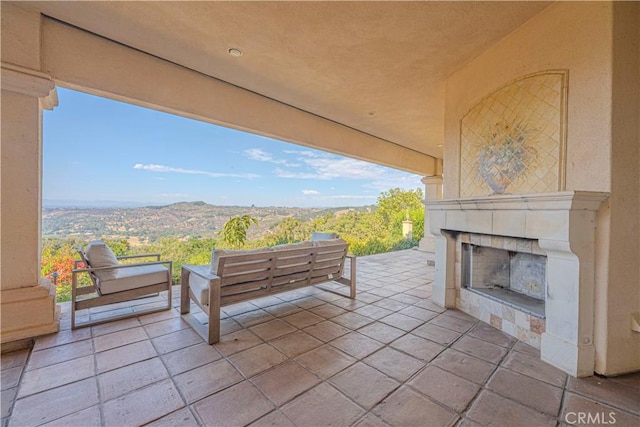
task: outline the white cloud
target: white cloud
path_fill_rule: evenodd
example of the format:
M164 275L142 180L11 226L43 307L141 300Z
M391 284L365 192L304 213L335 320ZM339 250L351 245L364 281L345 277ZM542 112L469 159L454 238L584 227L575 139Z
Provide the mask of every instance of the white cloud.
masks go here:
M240 174L211 172L207 171L190 169L177 168L169 166L152 164L145 165L139 163L134 165L134 169L144 170L161 173L174 173L198 175L204 175L213 178L235 178L254 179L259 177L259 175L250 173Z
M302 190L302 193L305 195L315 195L319 194L319 191L315 190Z
M284 153L295 155L311 170L307 171L293 171L282 168L275 168L274 172L279 178L298 179L313 179L322 180L345 179L370 181L363 185L379 192L393 188L413 189L423 187L420 181L421 176L389 168L359 160L340 156L328 153L316 152L305 150L288 150Z
M249 159L263 162L267 162L276 164L280 164L289 167L298 167L302 165L298 163L292 163L285 159L274 158L271 153L265 152L264 150L257 148L244 150L245 156Z

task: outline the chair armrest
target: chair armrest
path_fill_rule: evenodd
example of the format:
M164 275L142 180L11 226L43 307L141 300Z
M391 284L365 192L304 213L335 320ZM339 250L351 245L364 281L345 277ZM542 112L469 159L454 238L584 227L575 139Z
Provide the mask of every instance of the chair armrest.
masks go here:
M152 253L150 254L128 255L124 256L121 256L115 257L119 260L129 259L142 258L151 257L155 257L157 261L160 261L160 253Z
M182 269L186 270L203 278L210 281L213 280L220 279L220 277L211 273L208 265L203 266L195 265L182 265Z

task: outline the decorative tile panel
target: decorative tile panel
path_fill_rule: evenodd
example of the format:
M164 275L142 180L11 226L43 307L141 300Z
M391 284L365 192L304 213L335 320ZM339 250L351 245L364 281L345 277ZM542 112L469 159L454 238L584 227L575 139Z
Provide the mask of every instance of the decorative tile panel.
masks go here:
M483 99L461 119L460 158L460 197L469 197L511 193L516 194L543 193L564 190L564 157L566 142L566 99L568 72L560 70L553 70L526 76L507 84Z

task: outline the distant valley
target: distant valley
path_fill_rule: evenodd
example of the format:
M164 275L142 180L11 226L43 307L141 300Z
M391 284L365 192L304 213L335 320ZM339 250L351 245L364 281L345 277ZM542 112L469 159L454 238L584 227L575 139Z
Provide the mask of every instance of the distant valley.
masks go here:
M250 215L258 220L259 225L250 229L249 238L259 238L268 233L284 218L291 217L304 221L311 218L328 215L337 215L348 210L371 211L374 206L351 208L306 208L222 206L210 205L204 202L183 202L164 206L126 207L49 207L43 209L42 220L42 236L64 238L74 237L88 240L96 238L109 239L127 239L132 245L148 243L163 237L194 238L215 237L229 218L241 215Z

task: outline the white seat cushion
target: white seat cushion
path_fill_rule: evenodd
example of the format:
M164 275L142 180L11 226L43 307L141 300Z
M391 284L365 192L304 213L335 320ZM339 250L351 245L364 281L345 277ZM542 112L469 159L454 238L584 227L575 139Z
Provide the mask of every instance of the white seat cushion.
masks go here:
M89 243L86 248L85 254L91 268L116 267L119 265L117 258L110 248L101 240L96 240ZM117 269L112 270L98 271L95 274L99 280L115 280L117 273Z
M209 304L209 281L206 279L194 273L189 273L189 287L194 296L198 301L201 305L208 306Z
M107 294L134 289L155 284L166 283L168 278L167 269L164 265L156 264L116 269L116 277L112 280L98 280L98 285L102 294Z
M318 241L335 239L339 237L337 233L319 232L313 232L311 237L311 241L314 242Z
M273 250L271 247L266 247L264 248L253 249L247 250L233 250L213 249L211 257L211 273L216 275L217 273L220 257L233 256L245 254L256 254L270 252Z

